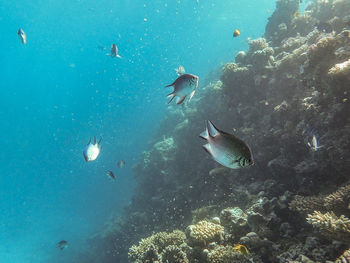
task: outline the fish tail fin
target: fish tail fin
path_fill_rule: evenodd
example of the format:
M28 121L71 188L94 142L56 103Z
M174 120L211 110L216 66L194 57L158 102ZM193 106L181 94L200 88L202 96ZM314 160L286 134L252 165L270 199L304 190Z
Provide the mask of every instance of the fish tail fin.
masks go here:
M206 123L207 128L209 136L211 137L215 137L215 136L219 135L220 132L219 131L211 121L207 120Z
M207 127L206 127L205 131L204 131L198 136L201 138L207 140L209 139L209 135Z
M168 97L171 96L171 98L169 102L168 103L168 104L174 99L176 95L172 93L168 95Z

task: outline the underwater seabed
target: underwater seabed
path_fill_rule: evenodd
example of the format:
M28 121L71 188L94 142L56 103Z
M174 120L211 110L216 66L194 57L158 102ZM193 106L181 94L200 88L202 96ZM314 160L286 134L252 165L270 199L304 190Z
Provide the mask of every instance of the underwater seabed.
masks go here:
M196 96L184 107L171 107L149 149L143 153L142 162L133 170L138 188L123 216L104 232L88 241L95 258L85 262L148 262L179 263L194 262L207 263L262 262L266 263L303 262L350 262L350 104L349 100L350 72L350 0L320 0L310 1L305 11L299 14L299 0L279 0L276 5L276 9L269 19L264 37L249 41L249 50L238 52L235 61L224 66L220 78L203 87L199 87ZM252 167L235 170L220 167L201 148L202 141L197 137L203 129L205 119L211 120L224 131L236 134L251 146L256 164ZM317 136L320 147L310 147L311 136ZM236 249L235 244L243 245L250 251L247 255ZM328 24L332 30L319 26Z

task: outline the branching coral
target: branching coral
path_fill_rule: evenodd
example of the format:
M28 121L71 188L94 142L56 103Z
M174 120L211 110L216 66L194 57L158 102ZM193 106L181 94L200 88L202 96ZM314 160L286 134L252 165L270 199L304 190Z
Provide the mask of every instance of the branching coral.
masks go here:
M201 245L205 246L211 242L219 242L223 239L224 229L221 225L210 222L203 220L194 225L190 225L187 229L186 233L189 240L191 244Z
M181 247L185 250L187 246L185 243L186 237L183 232L175 229L172 233L160 232L149 237L141 240L138 245L133 245L129 250L129 258L133 263L155 262L157 261L162 262L162 255L172 256L169 254L171 254L175 257L183 259L183 261L175 261L181 263L182 262L186 263L186 257L178 256L183 253L178 252L170 253L170 251L173 251L172 247L169 248L169 246Z
M189 263L189 261L185 252L179 247L174 245L169 245L171 246L167 246L163 251L161 255L161 258L162 262L167 263L167 262L176 263Z
M250 262L249 260L237 252L233 247L228 245L224 246L218 245L212 250L207 255L209 263L241 263Z
M305 196L295 195L293 199L289 204L289 208L292 210L297 211L302 214L306 214L311 213L316 210L321 211L325 208L324 207L323 205L324 201L322 196Z
M350 262L350 248L344 252L334 263L343 263Z
M328 195L324 198L324 204L328 209L341 208L346 208L349 206L350 200L350 184L342 187L341 187L336 191Z
M339 218L332 212L328 212L324 214L315 210L313 214L309 214L307 218L307 222L311 224L318 229L321 234L330 238L339 240L344 241L350 241L350 220L342 214Z

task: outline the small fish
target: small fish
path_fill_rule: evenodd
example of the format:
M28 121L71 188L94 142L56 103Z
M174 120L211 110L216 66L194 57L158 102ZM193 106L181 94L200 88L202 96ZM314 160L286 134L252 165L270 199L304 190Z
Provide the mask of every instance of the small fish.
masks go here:
M198 86L198 80L199 80L198 76L193 75L191 74L187 74L185 73L177 78L172 84L165 86L168 87L173 86L174 88L173 92L167 95L167 97L171 97L170 102L169 100L168 104L177 96L179 97L178 101L175 103L179 104L183 103L186 97L189 96L189 101L191 100L195 93Z
M107 170L107 174L109 177L110 178L113 180L115 180L115 176L113 172L109 170L108 172Z
M108 55L112 57L112 58L116 57L121 58L121 57L118 53L118 48L116 44L112 44L111 49L111 53L107 53L106 55Z
M184 66L180 65L179 67L175 69L176 72L178 76L180 76L184 74L185 74L185 70Z
M313 134L311 142L307 142L308 145L312 151L316 151L325 146L321 146L319 145L317 137L314 135Z
M250 149L245 142L233 135L222 131L216 128L212 122L206 120L206 130L200 134L200 137L206 140L207 144L203 145L204 150L210 154L214 160L224 166L232 169L236 169L252 165L254 164L253 157Z
M117 163L118 168L123 168L125 166L126 162L123 160L119 160Z
M239 30L237 29L235 29L233 33L233 37L237 37L241 34Z
M248 256L249 252L246 246L239 244L234 244L234 249L239 253L245 256Z
M22 43L22 44L26 44L27 42L27 37L25 33L22 28L19 28L17 32L17 34L19 38Z
M68 242L65 240L63 240L57 243L57 248L61 250L62 250L68 247Z
M96 141L96 137L94 137L94 143L91 143L91 137L83 152L83 155L86 162L88 162L96 160L100 153L102 146L100 146L101 138L100 139L97 143Z
M293 17L298 17L300 14L299 10L298 12L297 10L293 15Z
M318 22L320 23L316 24L316 28L320 31L324 33L331 33L333 32L333 28L331 24L326 22Z

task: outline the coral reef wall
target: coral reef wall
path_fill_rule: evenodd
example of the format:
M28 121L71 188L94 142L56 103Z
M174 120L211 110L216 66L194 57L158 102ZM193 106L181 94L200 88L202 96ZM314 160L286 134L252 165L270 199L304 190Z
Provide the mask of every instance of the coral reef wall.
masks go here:
M138 184L136 193L122 218L106 233L90 240L91 251L98 251L99 259L95 262L127 262L127 251L132 245L157 232L179 229L185 230L189 225L219 217L224 228L223 239L214 238L209 242L204 242L200 252L208 255L201 262L225 262L215 259L216 253L237 257L228 252L235 242L244 243L256 257L255 262L318 262L335 261L348 247L350 209L349 211L350 136L350 0L316 0L310 2L305 12L295 13L299 8L299 0L278 0L275 11L269 19L264 37L249 41L249 50L238 52L234 62L226 64L221 71L221 76L205 86L200 86L192 101L184 106L170 106L165 119L161 122L159 131L134 172ZM234 133L250 145L254 155L255 165L246 169L230 170L219 166L202 149L203 142L197 137L204 129L204 122L207 118L223 130ZM158 251L165 258L173 260L163 262L188 262L196 241L184 243L182 249L173 242ZM140 250L134 246L131 253L132 262L152 262L141 259L158 254L136 256ZM339 222L340 218L346 226L326 227L329 222ZM317 138L319 145L312 148L312 137ZM216 248L209 245L216 241Z

